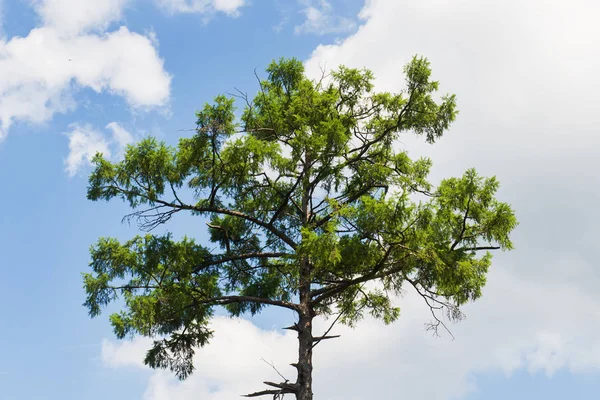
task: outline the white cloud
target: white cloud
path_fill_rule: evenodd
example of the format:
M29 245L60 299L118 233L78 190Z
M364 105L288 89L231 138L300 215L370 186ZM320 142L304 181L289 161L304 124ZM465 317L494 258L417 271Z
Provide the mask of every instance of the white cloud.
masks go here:
M65 161L65 169L69 176L73 176L84 166L90 163L96 153L101 153L108 158L111 158L108 142L102 134L96 131L89 125L85 125L71 124L71 131L66 133L69 139L69 154Z
M123 7L131 0L96 0L92 1L70 0L36 0L34 4L37 12L42 19L44 25L65 34L77 34L87 32L93 30L104 31L110 23L120 20L122 16Z
M106 127L106 129L110 129L113 134L113 140L117 145L121 149L125 149L127 145L134 143L135 140L132 134L126 130L116 122L110 122Z
M216 332L210 345L198 351L195 358L197 362L193 378L183 382L177 382L169 372L157 371L151 378L144 398L148 400L160 400L169 398L184 399L209 399L234 398L256 387L264 380L277 379L276 373L260 359L273 360L282 372L291 376L291 367L287 364L293 360L295 335L288 333L261 330L246 320L218 317L213 320L211 328ZM102 359L106 365L115 368L127 366L131 367L146 368L141 361L152 340L147 339L136 339L132 342L122 342L117 344L107 341L102 342Z
M149 38L132 32L123 26L117 31L102 35L82 35L65 39L51 28L44 27L32 30L26 38L14 38L7 42L0 42L0 51L6 56L0 60L0 73L4 78L0 83L0 129L6 133L11 124L16 120L39 122L48 121L55 112L65 112L73 108L72 92L76 87L90 88L97 92L107 92L123 96L132 107L148 107L165 105L169 97L170 77L163 69L163 64Z
M132 366L139 367L143 367L143 360L147 351L150 347L152 343L152 339L141 339L139 338L134 341L124 341L117 343L112 342L108 340L103 340L101 347L101 359L104 364L112 368L128 367Z
M302 33L325 34L332 33L346 33L352 30L356 27L356 23L351 19L335 15L331 4L325 0L301 0L300 2L303 6L301 12L306 17L303 23L295 27L295 33Z
M107 0L90 2L58 0L47 0L34 3L43 21L42 26L31 30L27 36L0 40L0 138L4 136L15 121L39 123L47 121L56 113L63 113L76 108L72 93L81 88L88 88L100 93L105 92L124 97L131 107L144 109L165 106L169 98L171 77L164 69L153 38L132 32L123 26L112 32L103 32L109 23L120 19L125 0Z
M65 165L65 170L71 177L87 166L89 166L92 159L97 153L102 153L105 158L115 160L121 158L127 145L132 143L136 140L133 135L116 122L111 122L105 127L112 132L111 137L104 135L96 130L89 124L82 125L78 124L70 124L70 131L65 133L69 140L69 153L67 157L64 161Z
M213 3L215 10L222 12L229 15L237 15L239 12L239 8L245 5L245 0L214 0Z
M40 25L30 31L27 36L7 38L0 35L0 134L0 141L16 121L40 123L50 120L55 113L65 113L77 107L72 95L79 89L91 89L99 93L108 93L123 97L131 107L145 110L159 108L163 110L169 101L171 77L164 69L163 61L158 54L158 42L153 32L143 35L131 31L125 26L108 31L111 26L122 20L124 10L133 0L30 0L40 19ZM236 17L245 0L155 0L170 12L198 12L209 16L217 12Z
M216 12L220 12L233 17L239 16L240 8L244 6L246 2L245 0L156 0L158 4L170 13L197 13L210 15Z

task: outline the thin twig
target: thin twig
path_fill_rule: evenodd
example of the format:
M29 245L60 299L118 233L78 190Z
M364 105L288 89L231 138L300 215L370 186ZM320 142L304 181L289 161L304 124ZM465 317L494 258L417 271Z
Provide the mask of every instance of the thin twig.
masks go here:
M261 360L267 364L268 365L272 367L277 373L285 382L285 383L289 382L289 381L286 377L282 375L278 369L276 368L272 362L271 363L267 361L263 358L259 359Z

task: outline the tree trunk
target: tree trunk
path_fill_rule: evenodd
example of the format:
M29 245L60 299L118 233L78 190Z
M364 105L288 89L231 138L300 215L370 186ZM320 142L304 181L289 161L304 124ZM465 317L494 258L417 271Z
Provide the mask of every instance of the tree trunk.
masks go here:
M311 267L309 258L305 256L300 260L299 281L299 295L300 305L298 327L299 353L297 368L298 373L297 380L297 400L313 400L312 383L312 351L313 345L312 326L312 322L315 315L310 303L311 299ZM304 172L302 196L302 227L309 228L309 223L311 211L310 206L311 182L310 183L312 158L307 149L305 149L304 160Z
M311 266L308 257L303 257L300 264L300 288L299 293L300 301L298 327L299 353L298 362L296 366L298 371L297 382L297 400L313 400L312 385L312 372L313 368L312 363L313 344L312 323L315 314L310 304L311 297L310 292L311 288L310 283Z
M312 383L312 372L313 368L312 363L312 349L313 345L312 326L313 314L311 310L302 311L300 314L298 325L299 353L299 357L297 367L298 372L297 383L298 387L297 400L313 400Z

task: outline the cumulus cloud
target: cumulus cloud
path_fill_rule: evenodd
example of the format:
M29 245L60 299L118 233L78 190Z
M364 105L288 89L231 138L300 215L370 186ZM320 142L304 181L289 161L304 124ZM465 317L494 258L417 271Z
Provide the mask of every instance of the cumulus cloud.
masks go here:
M306 17L303 23L295 27L295 33L309 33L321 35L331 33L346 33L353 30L357 24L351 19L335 15L333 8L329 2L325 0L300 0L303 7L301 12Z
M122 96L131 107L144 109L165 106L169 98L171 77L165 70L153 38L130 31L124 26L109 32L105 31L111 22L118 21L127 0L101 0L90 2L63 0L40 0L35 3L35 8L42 20L42 25L30 31L27 36L0 40L0 105L0 139L15 121L24 121L36 123L47 121L56 113L63 113L75 108L76 104L73 98L73 92L81 88Z
M171 13L197 13L210 15L215 13L220 12L233 17L238 16L241 8L245 5L246 1L244 0L157 0L158 4L167 11Z
M293 360L295 335L278 332L261 330L246 320L217 317L213 322L211 327L216 333L210 345L197 352L195 378L182 382L176 381L171 374L165 371L158 371L151 377L144 399L160 400L169 398L188 399L197 398L208 399L235 398L246 391L251 390L263 381L270 378L277 379L277 374L260 359L277 362L283 373L290 373L289 360ZM147 368L142 364L143 357L151 342L149 339L136 339L132 342L116 343L105 341L102 348L102 358L106 365L113 367L128 367Z
M70 131L64 133L69 139L69 153L64 161L67 174L71 177L90 164L93 157L98 153L102 153L105 158L116 160L122 156L127 145L131 144L135 141L134 136L125 129L118 122L111 122L105 128L111 131L112 135L108 136L96 130L89 124L70 124Z

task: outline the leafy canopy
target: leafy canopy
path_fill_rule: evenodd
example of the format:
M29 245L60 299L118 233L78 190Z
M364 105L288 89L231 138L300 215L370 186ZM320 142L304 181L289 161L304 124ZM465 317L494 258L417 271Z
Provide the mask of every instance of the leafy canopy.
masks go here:
M432 162L425 158L413 160L395 145L400 134L418 134L432 144L447 130L457 114L454 95L434 99L439 83L432 80L428 60L416 57L405 67L406 87L401 93L374 92L372 72L342 67L317 81L308 79L299 60L285 58L271 64L255 98L240 94L245 109L237 121L233 98L220 96L197 113L197 129L192 137L181 139L175 148L150 137L128 148L123 161L113 163L97 154L89 181L88 198L94 200L122 199L130 205L141 228L149 231L179 213L188 213L206 222L210 248L190 237L177 241L170 235L141 235L123 243L113 238L101 238L91 249L91 273L83 275L90 315L96 316L111 302L121 298L123 310L110 316L116 336L141 335L156 338L144 361L152 367L169 368L183 379L191 373L194 349L210 340L209 322L216 306L224 306L232 316L257 313L267 306L283 307L312 316L337 314L341 321L352 326L367 312L389 324L399 316L399 309L391 302L404 286L413 286L432 309L435 329L441 322L435 311L442 308L452 318L461 318L459 306L480 296L492 258L488 250L513 248L509 236L517 223L511 206L494 199L499 185L495 178L482 178L472 168L460 177L443 180L436 188L427 179Z

